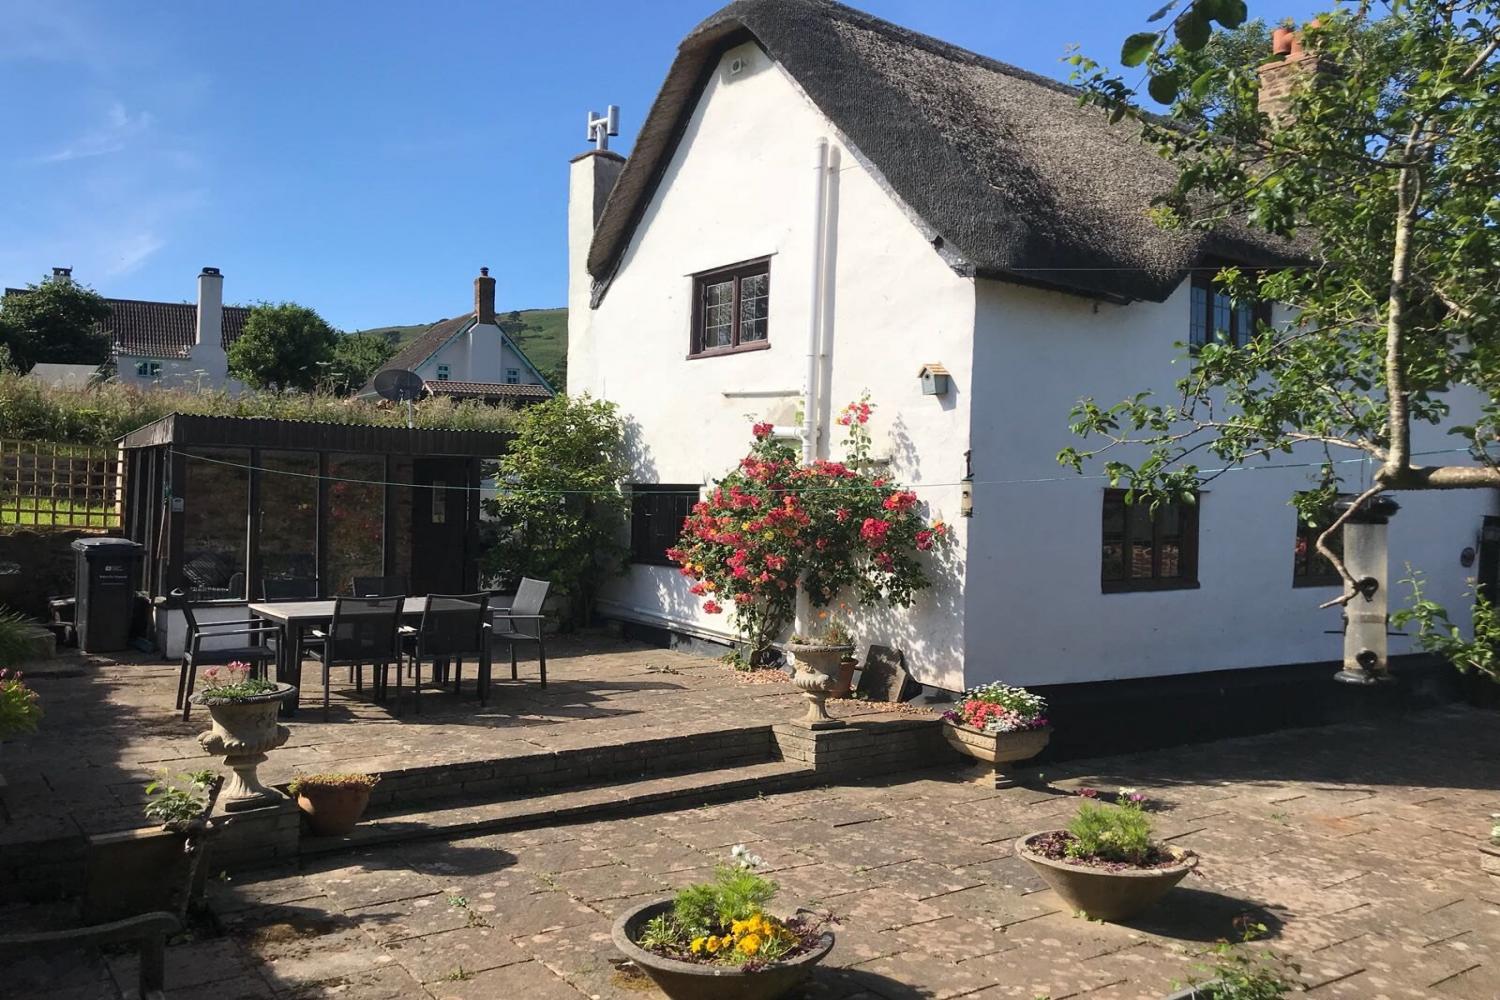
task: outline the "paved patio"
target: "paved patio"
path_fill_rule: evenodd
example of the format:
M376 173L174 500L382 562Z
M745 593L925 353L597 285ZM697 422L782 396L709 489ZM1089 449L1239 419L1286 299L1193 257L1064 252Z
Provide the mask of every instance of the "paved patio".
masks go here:
M522 661L520 681L510 681L508 667L497 663L490 704L482 710L474 698L473 665L468 666L462 696L430 687L424 690L421 714L394 715L391 706L372 703L368 689L357 695L344 667L334 669L331 721L322 721L320 669L310 661L303 671L307 686L301 711L288 723L293 735L260 769L263 780L283 783L299 772L350 770L369 772L520 756L788 721L800 713L801 696L788 682L757 683L714 660L587 633L549 641L549 684L539 687L535 662ZM145 786L161 769L177 772L215 766L195 740L209 724L207 713L196 707L186 723L172 710L178 666L137 656L113 659L72 654L30 667L26 674L40 696L47 716L37 734L5 744L4 769L11 783L0 806L0 847L79 833L98 833L141 826ZM841 716L882 715L887 708L845 701L834 708Z
M1300 980L1314 998L1463 998L1491 1000L1500 993L1500 881L1480 873L1475 845L1500 807L1500 727L1494 714L1454 707L1387 724L1328 727L1087 762L1051 770L1044 787L996 791L967 780L971 772L928 771L855 786L804 791L679 812L443 843L404 845L216 883L210 897L223 934L177 944L168 954L171 997L251 998L296 997L572 1000L658 995L614 966L608 926L621 909L704 876L733 843L749 843L774 869L786 903L825 906L844 918L837 947L804 998L1157 998L1193 975L1213 940L1234 936L1241 917L1266 925L1266 937L1254 946L1300 964ZM1129 926L1098 924L1069 915L1011 851L1015 835L1060 824L1075 808L1077 787L1138 786L1159 805L1159 833L1202 854L1201 874ZM131 959L14 967L0 972L17 995L63 1000L116 996L114 982L131 983Z

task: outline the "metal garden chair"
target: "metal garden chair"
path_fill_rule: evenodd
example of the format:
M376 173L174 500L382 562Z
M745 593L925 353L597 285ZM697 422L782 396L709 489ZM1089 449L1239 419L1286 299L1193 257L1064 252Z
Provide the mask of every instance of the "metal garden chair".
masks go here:
M181 589L176 589L165 599L158 599L156 604L181 611L184 617L187 633L180 670L175 708L181 710L184 721L188 719L191 707L190 697L194 690L197 671L200 666L225 665L234 662L247 662L256 667L256 676L265 677L265 664L277 658L275 649L266 643L267 638L281 641L280 627L256 619L198 622L192 604ZM260 642L229 645L204 646L205 640L220 640L254 635Z
M334 612L327 631L315 629L310 632L315 643L309 650L309 655L323 664L323 708L325 722L330 716L330 671L333 666L350 665L356 673L356 683L360 684L363 664L370 663L378 669L375 680L377 699L384 699L388 667L392 663L397 664L398 709L402 654L399 629L404 598L399 596L373 598L341 597L336 599Z
M453 692L459 693L464 657L474 657L478 666L477 688L480 705L485 704L490 676L490 647L488 630L489 596L486 592L469 595L428 595L420 625L414 628L403 626L402 631L407 643L408 661L415 669L413 695L415 711L420 711L421 664L425 659L434 663L434 677L438 676L439 664L453 663Z
M546 687L546 666L543 624L546 616L541 612L550 587L550 582L523 577L510 608L495 609L491 629L492 638L507 641L510 645L512 680L518 679L516 643L535 643L538 655L541 686Z

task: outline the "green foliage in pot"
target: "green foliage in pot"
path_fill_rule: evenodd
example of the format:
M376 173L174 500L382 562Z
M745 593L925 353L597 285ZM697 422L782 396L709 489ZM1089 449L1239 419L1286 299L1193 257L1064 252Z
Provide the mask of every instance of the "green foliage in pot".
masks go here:
M146 786L147 803L144 809L145 816L168 829L178 828L199 819L207 807L209 791L217 777L212 769L174 775L161 770L155 779Z
M304 793L326 790L359 789L372 790L380 781L380 776L360 773L323 773L319 774L297 776L288 786L288 793L294 797Z
M1122 797L1119 804L1111 806L1087 800L1081 803L1077 814L1066 828L1071 837L1066 849L1069 858L1092 859L1140 865L1147 861L1153 850L1151 821L1139 804Z
M20 673L0 669L0 738L30 733L35 731L42 712L36 692L26 685Z

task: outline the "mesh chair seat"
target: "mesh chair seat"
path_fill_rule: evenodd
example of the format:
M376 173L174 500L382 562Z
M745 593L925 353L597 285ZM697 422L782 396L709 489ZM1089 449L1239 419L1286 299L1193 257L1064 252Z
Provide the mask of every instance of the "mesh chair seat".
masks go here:
M491 638L508 641L510 649L512 680L518 679L518 665L516 647L517 642L535 643L537 647L541 687L546 687L546 669L543 606L550 588L550 581L523 578L510 608L495 609L490 629Z
M189 716L198 666L224 665L234 662L247 662L257 667L256 675L264 677L266 663L276 658L276 651L268 642L280 638L280 628L257 619L199 622L195 614L193 604L179 588L166 599L159 599L158 603L183 614L186 632L175 705L185 721ZM240 644L204 646L206 640L218 641L232 637L238 639ZM259 643L248 643L241 637L255 636Z
M324 719L330 716L330 667L348 665L359 671L366 662L374 665L379 671L376 676L376 697L384 698L390 663L397 664L398 709L402 656L399 634L400 620L404 598L399 596L369 598L341 597L336 599L334 613L327 631L312 633L323 642L310 646L309 655L323 664Z
M453 682L455 694L461 690L463 660L468 656L477 659L479 675L477 683L479 703L485 705L490 677L489 639L486 630L489 612L487 592L467 595L427 595L421 624L416 629L402 629L416 674L413 693L416 710L420 712L421 663L428 660L433 662L435 675L439 674L449 662L453 663Z

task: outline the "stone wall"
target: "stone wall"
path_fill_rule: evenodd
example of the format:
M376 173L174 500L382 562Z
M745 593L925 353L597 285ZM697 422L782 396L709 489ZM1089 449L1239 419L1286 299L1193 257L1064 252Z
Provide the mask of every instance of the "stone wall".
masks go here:
M0 605L45 621L49 618L48 597L72 596L74 590L74 555L70 546L75 539L119 535L115 532L95 530L71 529L45 531L17 530L0 532Z

